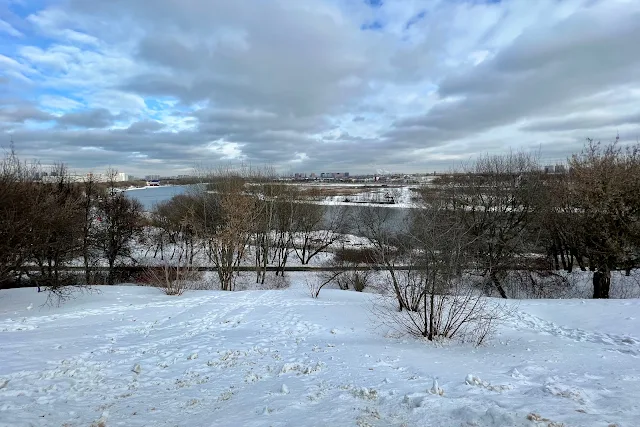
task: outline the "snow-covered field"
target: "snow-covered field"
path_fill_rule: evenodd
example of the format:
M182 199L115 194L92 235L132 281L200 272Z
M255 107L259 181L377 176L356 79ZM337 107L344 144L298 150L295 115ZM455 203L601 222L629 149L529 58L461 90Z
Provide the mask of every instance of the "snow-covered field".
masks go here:
M329 196L317 203L326 205L343 206L382 206L390 208L414 208L418 205L411 198L415 196L413 193L412 186L401 186L399 187L376 187L365 189L360 193L347 195ZM388 205L381 205L373 203L355 203L345 201L345 199L358 200L374 200L378 199L383 200L386 193L392 195L396 203Z
M235 292L191 291L180 297L166 297L153 288L127 286L99 288L99 293L81 295L59 307L41 306L47 297L30 289L0 291L0 426L261 426L640 426L640 300L547 300L513 301L517 314L502 327L492 342L478 349L456 343L435 345L409 338L390 338L371 313L376 295L326 289L316 301L309 297L300 275L288 290Z

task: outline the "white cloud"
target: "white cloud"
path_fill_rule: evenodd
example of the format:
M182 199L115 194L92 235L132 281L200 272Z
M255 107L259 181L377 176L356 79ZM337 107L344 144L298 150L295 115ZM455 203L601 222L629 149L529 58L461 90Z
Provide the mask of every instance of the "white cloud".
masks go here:
M52 8L43 10L39 12L28 16L27 20L33 25L42 33L47 36L71 43L75 43L93 45L98 44L98 39L88 34L69 28L77 23L61 9Z
M221 141L215 141L208 144L207 148L212 151L216 153L221 155L220 160L240 160L246 157L242 154L241 145L237 143L220 140Z
M0 33L5 33L11 36L16 37L23 37L23 33L19 31L10 24L4 20L0 19Z
M0 60L2 78L23 85L13 94L29 105L15 107L2 125L18 133L34 156L43 153L44 140L53 141L73 161L96 164L89 154L74 157L74 146L104 146L113 165L143 168L145 164L180 169L193 162L243 160L288 168L292 163L311 170L336 167L356 172L383 169L428 170L487 151L495 152L509 148L542 149L559 159L577 148L586 136L604 137L619 129L624 138L635 139L640 127L640 61L635 40L640 39L640 3L621 0L505 0L498 2L431 0L385 1L380 8L371 8L362 1L314 0L277 0L259 3L251 0L194 0L184 3L167 0L116 0L100 2L72 0L31 13L19 27L25 34ZM86 129L57 130L46 135L34 125L50 114L67 115L67 121L94 126ZM10 34L13 27L0 23L0 31Z
M39 98L39 104L43 110L48 111L52 113L61 114L84 107L84 104L73 99L64 96L50 95L44 95Z

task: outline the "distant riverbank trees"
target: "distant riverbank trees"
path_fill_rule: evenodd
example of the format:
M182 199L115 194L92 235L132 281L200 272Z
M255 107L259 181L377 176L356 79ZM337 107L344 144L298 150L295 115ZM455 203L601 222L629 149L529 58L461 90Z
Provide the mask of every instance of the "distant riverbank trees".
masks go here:
M392 221L385 207L359 206L355 217L311 199L299 187L276 181L273 171L221 168L202 175L203 184L156 206L152 212L144 213L139 203L116 189L115 182L97 183L89 175L84 182L71 182L63 165L57 166L56 179L43 184L34 180L40 166L20 161L14 152L6 153L0 164L0 288L28 283L64 296L75 287L96 284L112 284L131 279L119 277L119 265L136 265L138 252L149 254L163 266L164 277L181 277L179 271L193 271L201 261L216 267L219 289L233 291L241 264L254 263L256 283L265 284L268 267L275 268L274 276L283 276L292 258L304 266L328 250L339 248L348 222L368 244L366 263L387 272L399 311L422 312L420 323L426 334L437 332L424 304L436 310L439 295L455 288L459 295L461 281L471 281L481 294L516 298L524 285L534 290L535 295L554 296L544 286L562 270L569 272L576 268L593 272L593 298L609 298L612 271L621 270L627 272L640 267L640 145L600 144L589 140L582 151L568 158L568 167L559 173L546 173L532 154L518 153L481 157L470 166L442 176L416 190L416 205L404 222ZM364 264L351 262L333 262L332 267ZM82 267L82 274L69 273L68 266ZM336 275L334 279L342 288L347 276ZM95 271L98 265L106 266L106 273ZM414 268L400 271L396 267L409 265Z

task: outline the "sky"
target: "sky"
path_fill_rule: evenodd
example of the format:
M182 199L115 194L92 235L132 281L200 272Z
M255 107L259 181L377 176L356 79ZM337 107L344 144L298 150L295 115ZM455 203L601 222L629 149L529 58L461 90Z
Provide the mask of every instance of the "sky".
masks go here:
M7 150L12 142L20 157L46 163L65 162L72 170L95 171L110 167L132 174L188 174L195 169L234 164L271 167L281 172L343 172L360 173L443 171L480 155L519 150L535 152L545 163L560 162L581 149L586 139L636 141L640 136L640 5L638 0L25 0L0 0L0 148Z

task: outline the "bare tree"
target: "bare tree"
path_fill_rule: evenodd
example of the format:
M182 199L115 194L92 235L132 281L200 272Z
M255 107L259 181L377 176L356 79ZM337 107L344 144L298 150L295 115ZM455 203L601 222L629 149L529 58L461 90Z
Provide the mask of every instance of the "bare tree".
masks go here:
M346 217L345 210L339 207L331 207L310 202L302 201L294 205L293 216L293 230L295 238L294 247L295 252L302 265L308 265L311 260L320 253L324 251L333 244L340 239L344 231Z
M5 154L0 163L0 286L9 285L21 272L24 264L29 256L31 245L33 219L32 215L37 212L33 203L33 198L37 191L37 185L34 181L38 171L38 166L21 162L15 152L11 150Z
M30 165L20 161L12 150L0 163L0 284L8 284L25 274L29 278L30 282L49 292L49 297L60 302L69 297L79 288L84 286L75 275L66 271L67 264L80 255L81 249L83 220L81 207L82 195L79 187L70 180L64 165L57 165L45 175L37 162Z
M80 188L69 180L65 165L56 165L53 170L55 177L54 182L39 185L33 201L34 208L30 259L39 267L39 274L29 276L40 286L52 290L77 283L77 278L64 272L67 263L77 257L80 253L82 241L83 217L82 213Z
M394 211L390 208L371 205L363 205L358 209L354 219L359 234L367 239L373 251L373 258L387 271L392 291L397 301L399 312L405 309L410 310L415 309L414 298L408 293L412 288L403 284L400 275L410 273L405 269L403 274L396 267L410 263L411 251L406 238L406 231L409 225L406 220L399 224L394 217Z
M210 183L206 193L200 195L200 201L203 214L199 218L199 234L205 239L206 251L209 259L216 267L220 284L222 290L231 291L235 289L235 279L241 262L244 258L257 215L255 196L246 190L249 171L243 170L237 171L230 168L222 168L209 175L208 179Z
M273 246L273 251L271 259L271 263L277 266L276 275L284 276L285 269L290 256L294 248L293 242L294 236L294 229L296 209L299 198L299 192L297 187L293 186L284 186L277 202L275 206L276 210L276 233Z
M541 243L545 249L546 255L552 263L555 270L563 269L571 274L576 262L581 270L586 271L585 253L579 233L575 203L570 190L572 186L569 174L564 173L560 174L551 174L542 177L543 184L538 202L539 206L537 216L533 224L533 232L538 234Z
M575 213L573 217L577 225L577 234L593 272L593 298L608 298L611 284L611 271L618 268L629 269L638 265L638 245L640 241L640 144L631 145L624 149L616 142L604 146L589 139L584 150L570 159L570 184L567 190L574 201Z
M98 200L105 195L104 190L95 179L94 174L89 174L83 179L82 186L83 193L80 204L82 211L82 233L81 250L83 259L85 278L85 282L88 286L93 283L92 270L97 260L97 243L96 238L97 228L97 222Z
M345 272L341 270L335 270L331 271L326 271L322 272L318 275L314 275L313 279L307 281L307 287L309 291L311 297L315 299L319 298L320 293L323 288L328 285L336 281L338 277L342 275Z
M439 194L447 200L448 208L458 215L458 220L462 222L474 238L473 250L477 268L486 280L487 285L493 286L502 298L508 298L503 281L511 268L529 252L532 244L528 230L540 204L535 201L541 192L540 168L534 156L527 153L511 153L506 155L482 157L462 174L454 175L455 179L440 187Z
M284 185L275 183L267 178L273 178L265 176L267 182L251 186L255 194L256 214L254 224L253 238L256 270L256 283L264 284L265 282L267 268L275 242L275 237L274 233L277 226L278 205L281 195L284 194Z
M108 264L108 272L107 283L112 286L115 281L115 265L119 258L131 258L134 240L143 232L142 205L136 200L130 199L122 192L116 191L115 186L110 185L106 194L99 199L98 204L99 225L96 235L96 240L101 251ZM115 173L110 175L115 178Z
M201 201L197 196L189 194L181 194L173 197L169 200L156 205L151 215L151 228L149 232L154 249L154 259L159 251L161 260L165 259L165 249L172 249L169 259L173 260L177 256L179 261L186 257L189 263L193 263L194 258L198 250L199 237L197 233L196 215L199 210L199 205Z
M468 340L479 346L491 334L504 314L501 306L495 304L475 291L472 286L464 283L464 272L472 263L470 257L473 253L470 249L475 241L470 228L460 221L447 200L433 198L425 192L422 196L422 207L412 212L410 231L406 237L411 242L410 261L413 267L403 272L397 283L406 310L400 311L384 304L378 314L381 319L401 333L427 338L431 341L441 338Z

